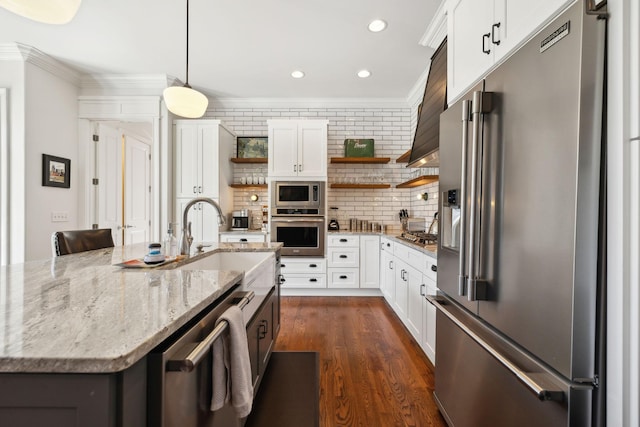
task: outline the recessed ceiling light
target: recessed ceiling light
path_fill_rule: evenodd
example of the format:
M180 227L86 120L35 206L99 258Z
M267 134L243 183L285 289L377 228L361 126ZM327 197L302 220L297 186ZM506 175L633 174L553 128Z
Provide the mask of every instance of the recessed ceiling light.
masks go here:
M378 19L371 21L368 26L368 29L372 32L378 32L382 31L387 27L387 23L384 20Z
M357 73L358 77L362 78L366 78L370 76L371 74L371 72L365 69L361 70Z
M292 77L298 79L303 78L305 76L304 72L297 70L296 70L291 73L291 75Z

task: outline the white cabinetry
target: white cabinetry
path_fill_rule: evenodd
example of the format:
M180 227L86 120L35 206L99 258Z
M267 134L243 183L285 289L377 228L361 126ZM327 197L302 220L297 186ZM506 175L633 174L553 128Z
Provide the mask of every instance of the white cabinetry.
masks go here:
M447 0L447 34L448 66L447 86L448 102L452 102L483 76L491 67L524 42L557 14L576 0L549 0L541 1L519 0Z
M394 248L394 242L387 238L381 236L380 253L380 268L379 272L380 278L380 288L388 304L393 308L393 302L395 299L395 281L394 260L394 256L393 252Z
M360 270L359 274L360 280L360 288L367 288L376 289L380 288L380 271L379 267L380 263L380 238L376 235L360 235Z
M394 249L396 274L395 281L395 292L396 290L394 309L419 344L422 340L423 321L422 316L422 304L423 298L420 294L421 286L423 282L422 271L425 255L404 245L396 245Z
M326 179L327 173L327 120L268 120L268 142L269 146L268 173L270 177L287 178L295 178L300 177L307 178Z
M282 288L327 288L326 277L326 263L324 258L290 257L282 257L281 262Z
M329 288L364 288L375 289L379 288L379 277L380 273L379 264L380 251L379 244L379 235L335 234L331 233L328 237L327 252L327 279Z
M423 294L422 306L423 318L423 331L422 340L420 343L423 351L435 366L436 361L436 308L426 300L426 295L435 295L437 290L437 263L435 259L426 256L426 267L423 276L423 287L420 289Z
M235 143L235 135L230 131L218 120L174 120L175 177L174 184L176 213L175 222L179 222L181 229L184 208L189 201L197 197L207 197L215 200L220 206L225 214L233 210L233 193L230 187L233 177L232 171L229 161L233 154ZM189 219L192 223L192 234L195 242L213 242L218 241L218 230L217 213L211 205L204 203L199 203L191 208Z

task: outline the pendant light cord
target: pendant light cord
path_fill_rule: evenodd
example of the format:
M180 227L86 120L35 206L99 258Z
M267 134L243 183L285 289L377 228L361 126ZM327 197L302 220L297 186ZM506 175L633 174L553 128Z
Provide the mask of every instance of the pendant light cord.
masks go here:
M189 70L189 0L186 0L186 6L187 4L186 13L186 67L186 80L185 85L186 87L190 87L188 82Z

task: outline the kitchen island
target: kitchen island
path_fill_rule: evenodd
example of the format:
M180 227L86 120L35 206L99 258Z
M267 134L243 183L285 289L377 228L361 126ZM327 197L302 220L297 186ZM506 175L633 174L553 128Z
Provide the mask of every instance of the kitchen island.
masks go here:
M104 249L0 268L0 424L16 419L27 420L25 425L35 425L37 419L48 419L47 425L144 425L146 400L146 356L182 328L192 323L221 297L241 284L245 272L237 270L198 270L184 268L220 252L279 252L281 243L257 243L239 244L221 243L205 248L203 252L154 268L121 268L114 265L128 260L141 258L147 253L147 246L143 244Z

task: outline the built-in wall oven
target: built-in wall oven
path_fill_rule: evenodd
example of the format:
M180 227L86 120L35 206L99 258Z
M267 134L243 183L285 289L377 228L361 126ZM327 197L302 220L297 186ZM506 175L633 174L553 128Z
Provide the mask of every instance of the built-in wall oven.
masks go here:
M271 223L271 241L283 242L283 247L281 252L283 256L324 256L325 238L325 217L301 216L272 216Z
M326 223L325 212L325 183L321 181L274 181L271 188L271 224L270 229L271 241L283 242L282 256L324 256Z

